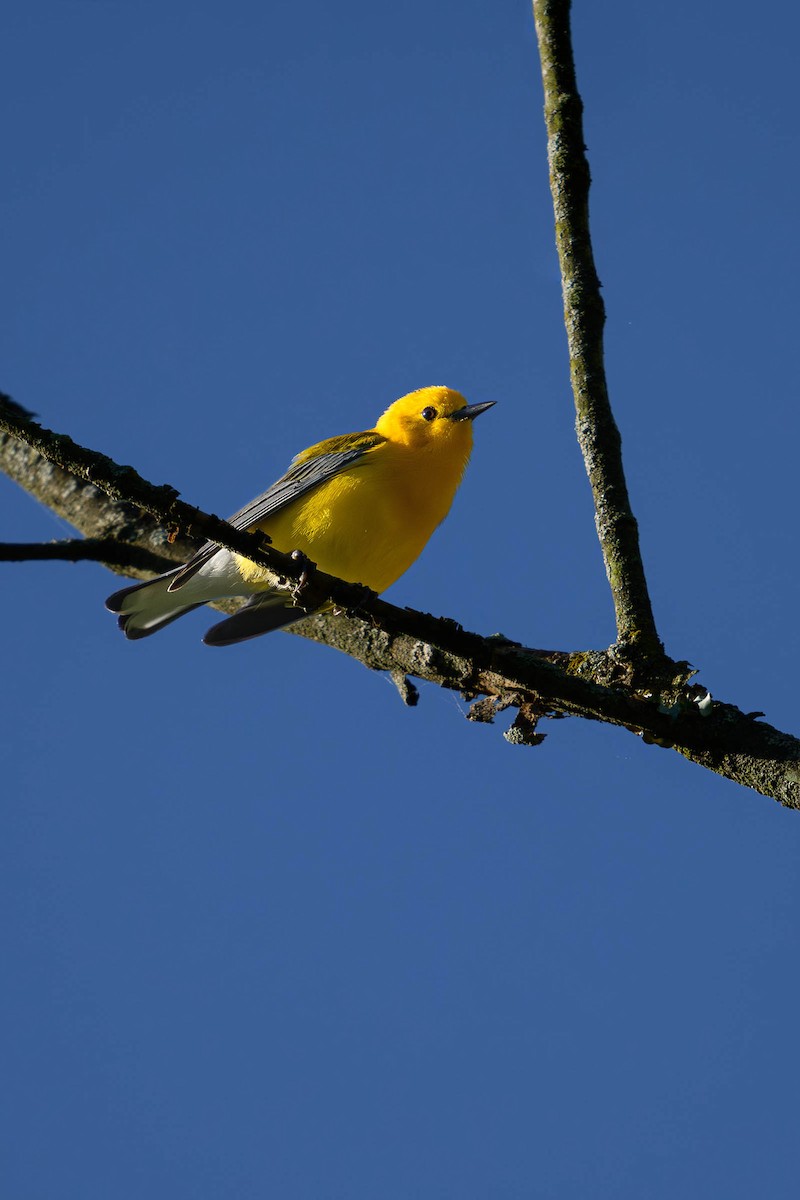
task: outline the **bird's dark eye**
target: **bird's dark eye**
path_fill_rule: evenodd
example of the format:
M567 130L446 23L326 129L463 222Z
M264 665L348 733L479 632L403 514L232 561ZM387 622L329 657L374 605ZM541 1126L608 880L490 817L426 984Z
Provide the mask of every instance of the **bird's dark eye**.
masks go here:
M426 406L421 412L421 417L428 422L433 421L437 416L437 410L431 406Z

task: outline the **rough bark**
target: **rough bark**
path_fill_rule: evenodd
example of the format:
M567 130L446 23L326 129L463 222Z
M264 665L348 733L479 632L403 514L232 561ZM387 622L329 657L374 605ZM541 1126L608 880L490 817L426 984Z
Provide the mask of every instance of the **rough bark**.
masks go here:
M596 525L615 608L618 644L642 653L656 655L661 651L640 551L637 523L631 507L623 467L621 437L609 402L604 363L605 310L594 260L589 223L590 174L583 140L582 101L577 88L570 32L570 0L534 0L534 15L540 52L551 186L576 418L576 431L594 499Z

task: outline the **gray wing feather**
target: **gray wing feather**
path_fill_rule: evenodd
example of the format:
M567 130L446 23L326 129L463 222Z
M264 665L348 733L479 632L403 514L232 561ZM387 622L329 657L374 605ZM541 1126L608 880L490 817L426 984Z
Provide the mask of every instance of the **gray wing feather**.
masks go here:
M281 510L300 497L332 478L346 468L365 458L372 446L363 444L350 449L324 454L290 467L288 471L265 492L234 514L228 522L241 531L258 524L268 516ZM178 570L168 589L171 593L180 589L195 573L219 551L220 547L215 542L206 542L184 566Z
M228 519L238 530L257 524L266 517L282 509L292 502L338 474L345 468L363 458L369 447L360 446L353 449L326 454L290 467L286 474L265 492Z

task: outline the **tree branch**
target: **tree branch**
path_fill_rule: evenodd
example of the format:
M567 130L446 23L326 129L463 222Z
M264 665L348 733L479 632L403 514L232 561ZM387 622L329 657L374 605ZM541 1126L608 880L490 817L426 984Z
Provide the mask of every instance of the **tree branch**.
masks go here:
M662 654L640 552L637 523L631 509L622 462L621 439L609 402L604 365L603 334L605 311L594 261L589 226L590 173L585 153L582 122L583 105L577 88L570 33L570 0L534 0L533 7L541 60L551 186L576 415L576 430L594 499L596 526L614 602L619 646L654 658Z
M37 430L32 414L0 391L0 465L5 474L54 513L82 532L87 539L117 541L130 547L138 547L168 561L160 570L184 561L198 548L199 539L179 536L171 543L164 528L139 508L123 501L113 502L97 488L66 467L59 467L24 441L24 429ZM138 568L133 564L127 574L139 577L150 577L155 569Z
M517 708L517 717L507 736L513 743L535 745L542 739L535 726L542 716L573 715L626 727L650 743L673 748L690 760L792 807L800 809L800 741L759 722L728 705L712 703L704 688L691 684L688 664L662 659L645 674L616 650L572 653L531 649L499 637L484 637L463 630L457 622L397 607L376 598L368 601L366 617L338 618L316 615L290 630L345 652L373 669L389 672L393 678L410 675L460 692L468 698L489 697L474 704L469 715L473 720L488 721L507 707ZM174 488L156 488L132 471L36 425L20 407L0 397L0 426L9 436L0 436L0 465L41 498L51 494L53 507L62 513L68 507L73 525L87 533L112 524L115 512L122 530L134 505L144 502L153 514L168 523L188 519L196 532L221 531L220 542L281 572L294 579L301 569L292 559L191 506L179 504ZM312 582L315 596L346 604L361 596L358 588L320 573ZM21 471L18 436L57 456L62 465L57 471L37 452L25 450L26 468ZM163 530L160 534L163 556L173 561L196 546L196 540L171 544ZM98 487L78 483L68 472L72 470L114 491L121 501L112 504ZM158 545L158 532L149 517L143 527L132 524L135 535Z
M160 573L174 565L170 560L143 547L127 544L110 538L78 538L42 543L0 543L0 562L47 561L65 561L72 562L91 561L98 562L110 568L120 568L127 573L142 571L148 575Z

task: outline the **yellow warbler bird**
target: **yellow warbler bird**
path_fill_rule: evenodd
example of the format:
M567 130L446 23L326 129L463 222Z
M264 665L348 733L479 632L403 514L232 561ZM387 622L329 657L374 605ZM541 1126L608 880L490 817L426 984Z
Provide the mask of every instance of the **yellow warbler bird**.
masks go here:
M382 414L373 430L329 438L299 453L281 479L229 520L237 529L267 533L278 551L301 551L325 572L352 583L362 583L375 592L382 592L411 566L449 510L473 448L472 420L496 402L468 405L461 393L445 387L424 387L397 400ZM217 599L239 596L252 597L239 612L213 626L202 639L209 645L230 645L287 625L308 614L293 604L289 591L275 587L275 574L209 541L187 563L152 580L117 591L106 602L106 607L119 615L119 626L131 640L148 636L199 605Z

